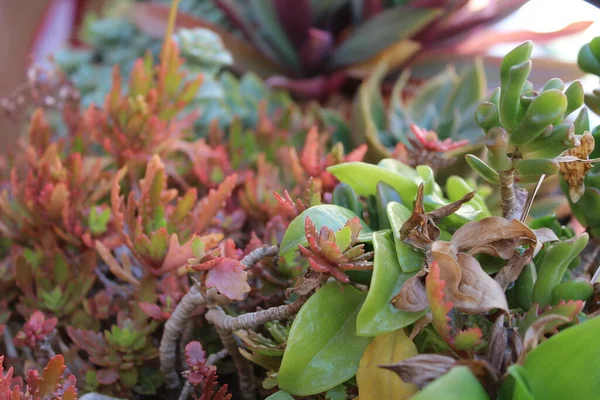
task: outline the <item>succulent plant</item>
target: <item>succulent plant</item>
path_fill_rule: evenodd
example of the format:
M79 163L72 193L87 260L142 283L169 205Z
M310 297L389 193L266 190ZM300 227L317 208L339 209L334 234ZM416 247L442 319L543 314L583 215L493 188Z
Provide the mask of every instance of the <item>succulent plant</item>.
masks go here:
M352 119L350 129L353 144L368 143L368 159L374 162L392 155L413 166L427 164L438 170L452 162L451 151L469 144L476 146L482 139L481 132L472 117L474 111L486 94L486 81L482 63L478 60L469 69L458 75L452 67L418 87L408 100L404 100L404 90L409 76L405 74L395 83L387 109L381 93L381 81L385 72L385 65L381 65L361 86L354 99Z
M48 362L41 375L38 370L28 370L25 386L23 382L13 378L13 367L10 368L5 376L3 370L3 366L4 356L0 356L0 396L5 399L22 400L51 398L59 400L75 400L77 397L76 378L71 374L63 375L67 368L62 355L57 355Z
M237 0L217 0L216 4L242 35L234 34L201 18L182 15L178 23L182 27L208 27L218 32L233 55L238 68L242 70L250 69L269 79L269 83L277 87L284 87L300 95L311 97L323 97L339 90L347 78L364 78L382 61L388 62L390 70L396 70L411 64L423 64L425 75L434 59L434 64L444 64L439 58L457 55L468 59L485 52L492 43L515 40L509 35L475 32L486 25L502 19L520 7L526 0L509 1L497 0L482 8L474 8L467 2L410 0L406 1L344 1L318 2L306 0L288 1L245 2ZM139 15L133 17L142 28L147 24L147 32L156 29L156 19L166 20L167 8L150 4L138 4ZM565 33L586 29L589 23L565 28ZM555 31L552 35L535 35L543 40L558 35Z
M148 335L156 329L156 323L144 324L128 319L121 319L117 325L113 325L111 329L101 333L77 329L71 327L67 329L69 336L78 349L87 353L90 361L96 368L97 381L102 385L108 386L117 384L125 388L131 388L140 382L140 370L148 360L152 360L158 356L158 351Z
M561 185L574 215L581 224L586 227L591 235L596 238L600 236L600 219L594 210L600 203L600 169L599 165L584 164L575 162L575 166L586 172L585 176L578 174L581 179L577 184L577 190L573 194L573 186L565 179L561 180ZM581 69L585 72L600 76L600 37L596 37L589 43L584 45L579 53L578 62ZM596 159L600 156L600 149L594 145L595 141L600 139L600 129L596 128L590 131L592 139L585 150L577 152L573 148L573 157ZM585 94L585 104L595 113L600 115L600 88ZM587 114L582 114L575 123L576 132L581 134L590 130L590 122Z
M185 61L183 68L189 78L194 78L201 73L203 77L202 84L186 109L189 112L201 110L201 117L193 119L198 135L203 136L212 121L217 119L223 127L229 126L235 118L240 118L246 126L256 126L258 118L258 103L264 101L270 114L276 109L284 108L292 103L291 98L283 92L269 90L263 82L253 73L249 73L239 79L229 73L219 74L222 69L231 63L231 53L224 47L218 35L208 29L196 28L188 30L180 30L175 36L180 48L181 55ZM111 88L108 83L112 80L114 65L118 65L121 75L128 76L134 68L137 59L143 58L149 51L154 59L158 58L161 47L161 40L141 32L121 12L109 13L103 18L87 18L81 35L87 48L67 48L58 52L54 57L56 64L69 78L81 94L81 102L84 107L103 104L105 96L110 92ZM197 6L204 19L211 17L202 10L210 6L209 1L192 0L181 4L182 10L190 10ZM128 83L123 81L122 88L127 89Z

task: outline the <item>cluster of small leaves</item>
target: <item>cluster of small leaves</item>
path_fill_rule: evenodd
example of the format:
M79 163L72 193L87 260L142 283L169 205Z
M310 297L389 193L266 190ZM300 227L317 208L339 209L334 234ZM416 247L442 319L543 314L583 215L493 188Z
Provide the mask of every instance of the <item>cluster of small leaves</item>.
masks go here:
M200 343L196 341L192 341L185 346L185 358L189 368L183 372L183 376L194 388L193 398L196 400L230 400L233 396L227 393L228 386L224 385L218 389L216 367L207 364L206 354Z
M13 367L9 368L6 376L3 371L4 356L0 356L0 395L3 399L24 400L42 399L49 398L60 400L75 400L77 397L76 380L74 376L70 374L65 374L66 366L62 355L57 355L51 359L43 369L41 376L38 370L29 369L24 386L21 378L13 378Z

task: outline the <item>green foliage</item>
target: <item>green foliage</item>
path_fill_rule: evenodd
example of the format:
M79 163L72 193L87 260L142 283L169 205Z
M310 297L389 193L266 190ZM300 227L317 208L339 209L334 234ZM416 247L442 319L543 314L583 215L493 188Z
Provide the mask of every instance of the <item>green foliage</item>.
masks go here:
M380 91L381 82L385 73L385 66L380 66L361 86L354 99L351 125L352 139L355 144L367 143L369 147L368 159L375 162L392 154L413 166L427 162L435 168L442 168L446 163L443 158L445 153L470 143L478 143L482 137L480 131L472 117L474 111L484 97L486 87L484 70L481 62L477 61L471 68L458 75L452 67L418 87L408 103L403 100L403 94L409 78L407 74L402 75L394 85L389 106L386 111ZM417 126L428 133L424 137L418 136L413 125Z
M312 296L295 319L291 328L278 377L278 383L281 388L291 394L305 396L319 393L330 389L351 378L356 372L360 358L370 339L356 336L356 317L365 298L364 293L352 287L331 282L325 285ZM322 322L315 325L316 319Z

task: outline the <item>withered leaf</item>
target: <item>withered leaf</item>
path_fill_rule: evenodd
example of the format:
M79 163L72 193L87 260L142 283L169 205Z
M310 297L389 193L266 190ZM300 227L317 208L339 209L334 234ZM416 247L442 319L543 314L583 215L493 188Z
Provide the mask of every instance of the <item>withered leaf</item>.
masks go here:
M429 304L426 289L422 279L419 275L415 275L407 280L402 287L400 291L391 301L395 308L405 311L412 312L418 312L427 308Z
M393 364L379 366L382 368L388 369L396 373L404 382L411 383L421 388L448 372L456 362L453 358L446 356L435 354L422 354Z
M456 254L451 242L438 242L433 243L432 250L433 259L438 262L441 279L446 282L445 291L446 299L452 302L457 309L469 314L475 314L487 312L493 309L501 309L508 312L508 306L503 290L481 267L478 261L471 255L464 253Z
M512 282L517 279L525 265L529 263L533 257L538 244L538 237L536 233L519 220L515 219L510 220L499 217L489 217L481 220L468 223L457 230L452 237L452 244L457 252L463 252L474 255L483 253L509 260L507 264L500 270L495 279L503 291ZM552 240L550 233L544 230L539 233L542 240ZM515 252L518 246L527 246L523 253Z
M592 167L592 163L581 161L573 161L569 162L559 162L560 172L565 181L569 187L569 196L574 203L578 202L585 190L584 180L587 173ZM583 160L588 160L591 153L594 149L595 144L594 139L590 132L586 131L580 138L580 145L566 151L563 156L571 156Z
M464 225L455 232L452 237L452 243L458 252L465 252L472 255L483 253L508 259L513 255L516 246L527 244L534 244L537 240L535 232L518 220L510 220L500 217L490 217L468 223Z
M541 317L534 322L527 330L524 336L523 343L524 348L520 358L519 362L523 361L527 353L537 347L539 342L547 331L546 325L556 322L568 323L571 320L566 316L558 314L550 314Z

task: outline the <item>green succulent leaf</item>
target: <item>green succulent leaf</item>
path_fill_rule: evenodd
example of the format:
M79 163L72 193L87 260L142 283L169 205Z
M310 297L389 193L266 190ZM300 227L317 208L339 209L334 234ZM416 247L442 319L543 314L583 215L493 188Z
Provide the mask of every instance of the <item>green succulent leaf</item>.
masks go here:
M469 153L466 157L467 164L480 176L487 181L495 185L499 185L499 175L497 171L496 171L482 160L476 156Z
M438 9L395 7L379 13L357 28L336 50L333 55L332 67L338 67L352 64L367 60L389 47L401 41L410 37L421 30L434 20L442 12Z
M538 276L533 291L533 302L538 304L543 307L551 304L552 300L552 292L556 286L560 283L569 265L574 258L578 256L588 243L589 237L588 233L584 233L571 239L553 243L549 245L542 256L542 259L537 262Z
M428 385L422 390L413 396L410 400L436 400L440 399L449 400L489 400L489 396L468 367L461 366L454 367L448 372Z
M348 220L359 217L355 213L345 208L335 205L325 204L312 207L306 210L295 218L288 227L281 242L280 247L279 255L284 256L292 252L297 250L299 245L305 246L308 244L305 234L305 223L306 217L310 217L318 230L325 226L335 231L343 228ZM372 240L373 231L369 228L365 222L361 220L362 227L358 239L363 242L368 242Z
M291 327L286 348L278 376L279 387L292 395L309 396L326 391L353 377L357 370L361 356L371 339L356 335L356 317L367 295L349 285L342 285L336 282L328 282L310 298L297 315Z
M596 398L600 392L600 369L591 367L597 365L597 361L600 357L600 343L597 338L600 331L600 318L596 317L562 331L542 343L529 354L525 360L523 368L527 378L527 383L533 398L538 399L555 400L571 398L576 399L591 399Z
M422 312L408 312L399 310L391 304L391 300L400 290L405 282L413 275L403 272L399 265L393 243L383 235L376 232L373 236L373 243L375 252L373 273L367 297L358 314L356 330L358 336L378 336L409 325L425 314L426 310Z
M424 254L416 250L411 246L402 241L400 235L400 230L402 226L410 217L412 212L401 204L396 202L393 202L387 205L387 214L391 224L395 247L395 252L397 256L397 261L401 269L405 273L409 273L417 271L423 266L424 260Z
M378 182L384 182L396 190L400 195L403 200L403 204L410 206L416 195L418 186L414 181L407 177L391 171L385 168L362 162L349 162L332 166L326 169L331 173L339 180L351 186L357 194L363 196L376 195L377 185Z
M279 391L267 397L265 400L294 400L294 398L288 393L282 390Z

